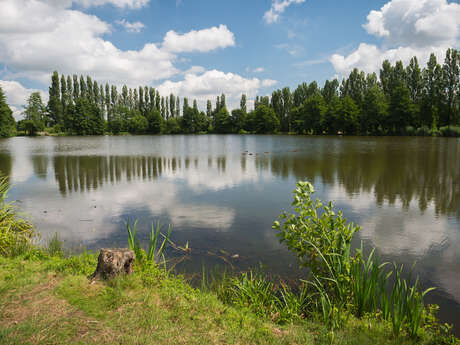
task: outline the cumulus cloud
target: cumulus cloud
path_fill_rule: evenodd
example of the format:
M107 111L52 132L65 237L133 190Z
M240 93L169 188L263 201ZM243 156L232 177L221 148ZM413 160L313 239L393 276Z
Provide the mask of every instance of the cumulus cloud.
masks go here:
M255 73L260 73L264 71L264 68L263 67L260 67L256 68L252 71Z
M56 70L64 74L86 74L101 82L108 82L118 85L125 83L132 86L143 85L151 85L156 81L168 79L181 73L174 63L180 60L179 52L205 52L234 45L235 41L233 33L224 25L201 30L195 30L181 35L171 30L166 34L162 43L147 42L140 50L121 50L104 37L113 30L110 24L93 15L70 9L73 1L35 0L2 0L2 11L0 11L0 63L6 66L3 79L16 79L20 77L39 81L48 86L52 71ZM106 1L90 2L94 5L109 3L119 6L136 7L147 4L147 1L135 0L120 0ZM119 23L129 30L137 31L141 29L142 23L131 23L122 19ZM193 74L204 73L203 67L192 67L189 72ZM90 3L82 0L77 0L83 5Z
M261 88L272 86L277 82L269 79L261 80L257 78L248 79L236 74L230 73L226 73L216 70L211 70L199 75L191 73L186 74L184 80L176 82L171 81L167 81L158 86L159 92L163 94L173 93L179 95L196 99L202 104L208 99L213 99L222 93L226 94L230 109L232 106L232 100L234 104L244 92L249 97L254 97Z
M124 27L127 32L134 32L138 33L145 27L143 23L138 21L132 23L124 19L120 20L117 20L115 23L123 27Z
M206 52L235 45L235 41L234 34L228 29L226 25L221 25L218 27L213 27L201 30L193 30L184 34L179 34L172 30L166 33L162 46L165 50L176 53L185 52Z
M76 73L89 74L99 80L105 80L116 83L129 81L140 84L149 83L153 80L170 77L178 72L173 63L175 56L167 51L162 50L153 43L148 43L140 50L122 50L103 38L104 34L110 33L110 25L97 17L78 11L54 7L45 2L28 0L4 1L0 15L0 62L17 72L12 76L20 76L38 80L48 84L51 71L57 70L63 73Z
M412 56L417 56L421 63L425 63L432 51L440 58L444 55L445 51L448 47L457 47L460 43L460 4L447 2L447 0L391 0L380 9L371 11L367 17L367 21L363 26L368 33L382 39L382 46L361 43L358 48L347 56L336 54L332 55L330 59L336 71L344 75L348 74L355 67L368 72L377 71L386 58L392 62L399 60L407 63Z
M293 4L300 4L305 2L305 0L273 0L271 8L264 14L264 19L266 23L270 24L278 22L280 16L286 9L288 7Z

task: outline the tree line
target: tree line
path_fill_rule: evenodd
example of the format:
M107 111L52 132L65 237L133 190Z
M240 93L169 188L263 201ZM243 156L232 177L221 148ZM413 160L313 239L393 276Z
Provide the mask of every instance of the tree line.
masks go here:
M406 67L400 60L393 65L388 61L384 61L378 75L374 73L367 74L355 68L341 83L336 79L326 81L322 88L315 82L300 84L293 92L287 87L273 91L271 96L256 96L253 109L248 110L246 94L241 96L240 107L228 112L225 94L218 96L214 104L208 99L205 111L200 111L195 99L190 106L188 98L181 98L172 94L163 97L154 87L142 86L133 89L123 85L120 93L115 85L100 85L89 76L59 76L58 72L52 73L48 104L44 106L39 92L31 93L24 111L24 120L18 121L18 129L32 135L46 127L52 127L54 131L77 135L98 135L106 133L118 134L125 132L136 134L254 133L260 134L283 132L306 134L385 135L433 135L460 136L460 53L454 49L447 49L443 65L439 63L432 53L425 68L420 68L417 58L413 57ZM1 115L0 123L12 121L7 115ZM11 127L6 126L9 135L14 135Z

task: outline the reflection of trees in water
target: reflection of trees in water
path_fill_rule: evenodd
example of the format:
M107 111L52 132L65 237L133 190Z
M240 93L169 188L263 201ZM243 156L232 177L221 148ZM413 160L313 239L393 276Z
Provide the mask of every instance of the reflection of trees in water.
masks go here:
M10 154L6 153L0 153L0 175L5 176L9 183L9 176L11 175L12 167L12 158Z
M411 201L417 201L420 210L424 211L430 203L434 203L436 214L455 214L460 217L460 148L460 140L441 139L425 140L419 142L413 138L409 140L400 139L393 143L386 141L374 141L367 147L358 141L345 141L339 150L329 150L327 145L323 145L310 154L289 154L285 156L276 156L270 157L271 173L286 178L293 175L296 179L307 179L313 181L319 176L324 184L334 185L338 182L350 196L365 191L374 193L377 204L381 205L384 201L393 205L397 199L401 201L404 208L408 208ZM255 160L262 169L267 166L268 157L261 157Z
M136 156L55 156L53 161L56 181L58 182L60 192L65 196L68 192L77 191L82 191L96 189L102 186L106 183L116 183L121 181L144 180L153 180L161 176L167 171L175 174L183 169L187 170L192 169L198 170L200 162L198 157L192 158ZM220 156L215 159L209 158L208 163L208 168L211 169L215 166L219 172L225 173L226 165L226 156ZM45 167L38 162L34 164L36 174L40 171L39 167Z
M104 183L116 183L124 180L129 181L141 179L146 180L151 180L155 179L161 175L164 168L169 167L176 170L178 164L176 160L154 157L136 156L55 156L54 163L55 177L59 185L60 192L64 195L68 192L77 191L82 191L96 189L104 185Z
M34 173L37 177L44 179L46 179L47 176L49 159L47 155L33 155L31 161L32 159L32 162Z
M224 178L228 175L244 175L253 168L260 172L269 172L275 176L283 178L307 179L313 182L320 177L322 183L332 186L339 184L343 187L348 195L356 195L363 191L373 193L377 204L389 203L394 204L396 200L400 200L405 208L414 200L423 212L432 201L438 214L460 214L460 141L452 139L417 140L416 138L396 138L392 140L370 139L367 143L360 140L325 140L317 142L306 150L301 150L282 153L258 153L251 156L243 155L235 161L229 163L226 155L185 157L119 156L54 156L55 175L62 195L72 191L96 189L106 183L116 183L123 180L152 180L161 176L166 172L174 174L189 170L195 170L199 174L201 169L214 170L219 173L213 175L213 179ZM46 173L47 162L34 161L34 168L36 172ZM2 167L9 165L1 162Z

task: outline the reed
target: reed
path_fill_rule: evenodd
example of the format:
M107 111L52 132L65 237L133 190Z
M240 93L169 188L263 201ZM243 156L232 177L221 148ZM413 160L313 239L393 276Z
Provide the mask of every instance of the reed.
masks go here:
M7 256L13 256L21 254L27 251L31 245L31 243L34 233L32 224L18 215L18 211L16 205L12 202L7 202L8 193L10 186L6 177L0 177L0 255Z
M161 232L162 227L160 222L157 222L156 226L152 223L150 232L149 233L148 247L147 252L143 249L139 243L136 238L137 219L132 226L129 222L126 223L126 227L128 234L128 244L130 249L134 251L137 259L142 262L143 261L154 263L158 263L161 258L164 265L166 264L165 259L164 253L167 247L168 243L173 244L170 239L172 228L170 224L168 227L167 234L166 235Z

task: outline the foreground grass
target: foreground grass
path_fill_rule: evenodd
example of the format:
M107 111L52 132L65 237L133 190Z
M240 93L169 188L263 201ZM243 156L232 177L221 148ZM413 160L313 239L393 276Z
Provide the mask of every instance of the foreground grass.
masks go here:
M404 337L393 338L389 324L364 317L360 320L351 318L344 329L332 332L314 321L302 320L294 324L279 325L267 318L260 318L248 310L224 304L211 292L205 292L192 288L183 278L170 275L153 265L137 266L134 274L106 282L92 282L86 277L96 268L96 256L88 253L68 258L53 257L42 254L11 258L0 257L0 344L416 344L437 344L436 339L429 336L416 342Z

